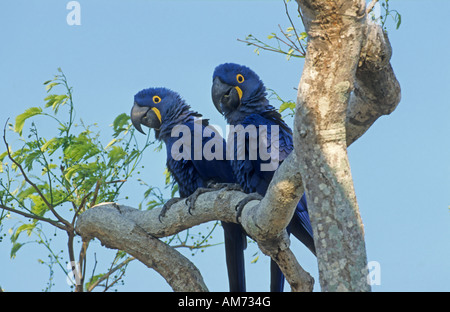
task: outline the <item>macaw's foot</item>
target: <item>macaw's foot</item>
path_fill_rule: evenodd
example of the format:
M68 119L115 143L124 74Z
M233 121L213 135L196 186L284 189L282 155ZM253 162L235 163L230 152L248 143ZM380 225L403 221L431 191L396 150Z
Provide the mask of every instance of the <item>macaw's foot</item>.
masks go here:
M158 217L160 222L162 222L161 219L161 218L165 217L166 213L171 207L174 204L182 200L184 198L175 197L170 199L163 205L163 207Z
M242 211L246 204L253 200L262 200L263 196L255 192L256 193L251 193L249 194L242 200L236 205L236 209L237 213L236 216L236 220L239 224L239 218L241 217Z
M185 204L188 205L188 213L192 215L191 211L194 209L194 206L197 199L201 194L213 191L216 191L213 189L198 187L195 192L191 195L185 199Z
M207 188L201 187L196 189L196 191L186 199L186 205L188 205L188 212L192 215L191 211L194 209L194 206L197 199L200 195L204 193L211 192L219 190L232 191L242 191L242 189L240 185L232 183L208 183Z

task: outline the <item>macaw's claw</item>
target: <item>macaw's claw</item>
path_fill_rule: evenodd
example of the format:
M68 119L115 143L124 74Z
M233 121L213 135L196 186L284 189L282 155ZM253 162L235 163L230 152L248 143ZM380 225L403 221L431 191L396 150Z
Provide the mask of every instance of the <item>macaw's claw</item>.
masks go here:
M208 187L206 188L202 187L198 188L197 189L194 193L187 198L186 199L185 203L189 206L188 211L192 216L191 212L194 208L194 206L197 199L200 195L204 193L211 192L219 190L232 191L242 191L242 189L240 185L233 183L208 183Z
M169 199L163 206L163 207L158 217L160 222L162 223L161 218L164 218L167 212L171 207L174 204L182 200L182 198L176 197Z
M236 220L239 224L239 218L241 217L242 211L246 204L253 200L261 200L264 198L261 195L255 192L256 193L251 193L249 194L242 200L236 205L236 211L237 211L236 216Z

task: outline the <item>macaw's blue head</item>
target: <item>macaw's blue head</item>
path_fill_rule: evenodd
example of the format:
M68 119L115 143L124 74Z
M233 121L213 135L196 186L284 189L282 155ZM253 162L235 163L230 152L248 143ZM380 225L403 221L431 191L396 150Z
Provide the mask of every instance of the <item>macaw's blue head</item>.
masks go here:
M225 63L216 67L213 75L212 98L214 104L218 111L226 116L234 111L238 111L245 112L246 110L251 111L255 111L260 106L267 103L265 86L256 73L249 68L238 64L230 63Z
M171 130L175 125L188 120L194 116L201 116L199 113L191 111L189 106L185 102L178 93L166 88L148 88L137 93L134 97L134 104L130 115L133 126L140 132L145 134L141 127L143 125L154 129L156 134L156 138L160 140L160 134Z

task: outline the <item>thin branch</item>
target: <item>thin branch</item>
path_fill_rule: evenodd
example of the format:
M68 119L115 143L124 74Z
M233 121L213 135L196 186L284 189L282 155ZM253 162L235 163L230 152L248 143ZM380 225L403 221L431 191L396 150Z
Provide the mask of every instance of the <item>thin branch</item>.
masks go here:
M372 0L370 4L368 5L366 10L366 14L369 14L372 10L376 4L379 0Z
M301 58L305 57L303 55L291 54L280 49L276 49L268 45L262 46L258 44L244 40L238 39L236 40L245 43L249 45L252 45L258 48L260 48L264 50L275 52L287 55L289 55L292 57L296 57ZM276 36L275 38L281 41L279 38L279 37ZM258 42L262 43L263 44L262 42L258 40Z
M280 41L290 48L296 51L298 51L303 57L302 53L295 44L289 37L288 35L284 33L280 25L278 25L282 34L293 44L290 44L285 41L279 37L275 35L274 39L275 38L279 41ZM286 54L288 55L292 55L292 53L287 52Z
M176 245L169 245L173 248L188 248L189 250L200 249L222 245L223 243L210 244L202 245L188 245L184 243Z
M289 20L295 34L297 40L301 48L303 55L307 54L306 53L302 44L299 38L298 34L291 18L288 10L287 3L285 0L283 0L285 7L286 14ZM299 12L302 19L303 21L303 18L300 12Z
M277 36L275 37L279 40L291 48L301 53L300 49L297 46L294 41L292 41L288 35L289 34L284 33L284 32L280 24L278 24L280 31L286 38L291 44L291 45L287 43Z
M249 45L252 45L265 50L269 51L282 53L286 54L288 54L283 51L279 50L278 50L266 45L267 46L263 46L244 40L238 39L236 40L245 43Z
M127 180L125 179L119 179L121 180L116 180L104 182L107 184L122 183L127 182Z
M297 12L298 12L300 17L302 21L302 23L306 28L305 22L303 17L303 13L301 12L301 8L299 4L298 7Z
M119 281L120 281L125 274L125 271L122 271L120 275L111 282L111 284L107 285L105 285L105 287L103 291L104 292L108 291L111 287L112 287Z
M62 230L68 231L67 230L67 228L56 221L51 219L45 218L34 214L28 213L9 207L0 204L0 208L17 214L21 215L25 217L42 221L46 222Z
M89 241L83 241L79 256L79 264L80 270L82 270L80 282L82 289L83 287L83 286L86 274L86 263L87 263L86 259L87 253L87 249L89 245Z
M72 226L76 225L75 224L76 218L81 210L85 207L87 200L87 199L92 193L93 192L89 192L89 193L85 195L81 201L80 205L79 206L76 210L74 214L74 216L72 220ZM73 201L72 203L74 204Z
M90 204L90 207L93 207L94 206L97 199L98 193L102 182L102 178L101 177L98 181L97 179L96 186L94 192L94 194Z
M75 260L74 247L73 245L75 233L72 231L67 231L68 236L68 240L67 244L69 253L69 258L71 266L71 270L73 273L75 277L76 282L75 289L76 292L82 292L83 290L83 285L81 282L81 278L79 281L78 278L82 276L82 272L80 272L81 268L81 264L79 263L78 269Z

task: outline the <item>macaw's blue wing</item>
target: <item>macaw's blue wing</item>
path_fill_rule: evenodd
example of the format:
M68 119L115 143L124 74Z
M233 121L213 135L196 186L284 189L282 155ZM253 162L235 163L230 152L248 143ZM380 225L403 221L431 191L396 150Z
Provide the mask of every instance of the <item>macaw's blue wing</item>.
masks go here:
M172 171L179 173L180 179L176 179L179 185L180 195L186 197L194 193L196 189L203 187L207 187L209 183L236 183L230 163L226 158L226 144L223 138L214 133L208 133L212 130L205 124L200 128L204 133L201 135L195 133L194 123L186 123L185 125L189 128L191 137L185 143L190 141L190 160L174 160L175 155L168 155L173 168ZM246 292L244 252L247 246L246 235L242 228L239 224L225 222L221 222L224 232L225 250L229 284L229 288L231 292ZM181 136L169 139L170 143L167 144L168 152L173 153L171 150L173 145ZM195 155L196 152L195 147L202 149L200 154ZM201 145L200 143L193 140L201 140Z

